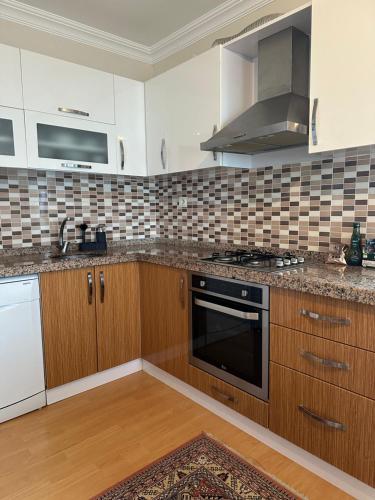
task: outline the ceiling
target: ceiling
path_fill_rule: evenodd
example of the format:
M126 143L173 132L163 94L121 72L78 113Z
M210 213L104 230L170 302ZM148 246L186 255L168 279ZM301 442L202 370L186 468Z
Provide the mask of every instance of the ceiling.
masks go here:
M62 0L22 0L22 3L45 10L64 17L141 44L151 46L220 5L226 3L227 0Z

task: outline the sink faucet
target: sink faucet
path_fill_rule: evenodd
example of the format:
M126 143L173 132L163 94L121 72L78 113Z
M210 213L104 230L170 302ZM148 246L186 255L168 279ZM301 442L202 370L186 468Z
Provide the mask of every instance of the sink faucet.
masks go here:
M69 246L70 243L68 241L64 241L64 230L65 226L68 221L72 221L74 219L71 217L65 217L62 222L60 226L59 233L59 241L58 246L60 250L62 255L64 255L67 253Z

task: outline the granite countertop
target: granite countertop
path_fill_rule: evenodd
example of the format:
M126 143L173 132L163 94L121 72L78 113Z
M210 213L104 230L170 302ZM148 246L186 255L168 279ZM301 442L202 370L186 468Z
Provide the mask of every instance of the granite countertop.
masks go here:
M340 299L375 305L375 269L369 269L349 267L326 264L317 256L310 258L309 265L291 269L271 272L263 272L250 269L233 267L203 262L199 259L209 256L213 250L213 246L188 242L164 240L145 240L134 242L123 242L110 246L106 255L76 258L64 260L53 258L50 251L44 248L15 251L6 251L0 252L0 278L5 277L81 268L93 266L137 261L148 262L225 277L235 278L246 281L305 292ZM229 246L223 245L214 249L225 249Z

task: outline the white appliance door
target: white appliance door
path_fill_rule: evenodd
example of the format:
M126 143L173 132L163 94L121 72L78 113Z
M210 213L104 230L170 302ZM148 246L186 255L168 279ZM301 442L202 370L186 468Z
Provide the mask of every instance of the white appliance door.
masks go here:
M71 171L79 171L89 173L100 173L117 174L116 143L116 126L86 121L76 118L57 117L49 114L25 111L27 149L28 153L28 166L32 168Z
M7 304L0 300L0 409L21 401L45 390L42 343L39 300ZM25 287L24 282L0 285L0 288L17 287ZM14 291L9 294L14 296Z

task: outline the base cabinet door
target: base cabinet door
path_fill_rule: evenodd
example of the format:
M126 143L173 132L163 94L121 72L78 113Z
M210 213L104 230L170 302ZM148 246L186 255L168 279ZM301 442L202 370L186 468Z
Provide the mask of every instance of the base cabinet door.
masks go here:
M375 405L374 401L271 362L270 379L270 430L368 484L375 486L375 435L373 431L375 424Z
M187 272L163 266L144 263L141 267L141 292L142 302L141 306L142 316L142 358L182 380L186 380L188 349L188 291Z
M45 360L47 388L52 388L87 376L97 372L97 348L96 329L94 268L89 268L84 269L61 271L41 274L40 278L41 292L42 316L44 339Z
M139 304L140 300L138 263L128 263L95 267L96 308L97 314L98 369L101 371L127 362L140 357L140 313Z

